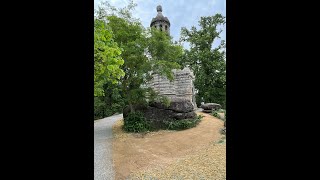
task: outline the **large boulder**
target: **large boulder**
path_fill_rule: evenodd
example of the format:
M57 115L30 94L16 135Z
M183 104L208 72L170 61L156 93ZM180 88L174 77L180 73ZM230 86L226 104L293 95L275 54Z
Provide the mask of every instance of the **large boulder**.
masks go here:
M212 113L212 110L208 110L204 109L204 110L201 111L207 113Z
M154 102L149 104L149 106L141 105L135 105L134 107L135 111L139 111L143 113L145 118L150 124L153 128L158 129L165 127L164 121L173 121L185 119L191 119L196 118L197 114L195 112L193 108L193 104L190 101L182 99L174 99L171 102L169 107L167 107L163 104L159 102ZM126 118L130 112L130 109L127 105L127 107L123 109L123 117Z
M205 110L217 110L221 109L221 105L216 103L204 103L206 104L202 104L201 107L202 108Z
M194 110L194 108L193 103L186 99L172 98L174 99L171 99L170 105L171 106L167 107L165 105L160 102L154 102L150 103L151 108L152 107L155 107L161 109L171 110L175 112L184 113L190 112Z
M178 120L185 119L191 119L196 118L197 114L193 111L192 112L182 113L175 113L173 116L173 118Z

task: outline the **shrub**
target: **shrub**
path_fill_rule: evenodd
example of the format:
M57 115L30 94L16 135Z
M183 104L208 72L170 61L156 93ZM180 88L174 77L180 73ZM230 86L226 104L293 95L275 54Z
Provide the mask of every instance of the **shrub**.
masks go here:
M220 119L220 114L219 116L218 111L212 111L212 116L216 117L216 118Z
M213 116L224 121L226 120L226 111L221 109L220 110L212 111L211 115L212 113L212 117ZM219 115L218 113L224 113L224 118Z
M149 125L141 112L131 112L133 113L129 113L127 117L124 120L124 125L123 127L125 131L130 132L144 132L149 130L150 129L150 125Z
M100 97L94 97L94 120L100 119L105 117L106 112L105 111L105 106L106 106L104 101L102 101Z
M157 92L152 89L148 89L148 101L151 102L158 102L162 103L165 107L169 107L171 103L170 99L167 97L163 95L161 95Z
M196 126L201 120L203 116L199 116L201 115L198 116L194 119L187 119L172 121L164 121L164 122L169 130L182 130L191 128Z

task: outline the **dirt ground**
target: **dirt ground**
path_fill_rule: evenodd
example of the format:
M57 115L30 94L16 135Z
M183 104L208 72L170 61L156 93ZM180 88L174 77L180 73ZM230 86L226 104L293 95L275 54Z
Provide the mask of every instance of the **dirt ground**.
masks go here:
M168 167L174 166L178 167L177 162L184 160L188 157L192 159L201 159L207 156L206 152L212 152L212 149L219 148L223 150L225 156L225 145L217 144L221 140L222 136L219 131L223 126L223 121L205 113L199 112L197 114L203 115L204 117L197 127L181 131L175 131L161 130L157 132L142 134L124 133L121 128L123 124L122 120L117 122L113 127L113 132L114 136L113 143L113 160L115 172L115 178L118 180L122 180L127 178L131 175L147 171L151 169L162 169ZM225 162L222 168L225 173ZM201 158L199 158L199 154L204 154ZM198 166L203 163L198 163ZM197 162L194 162L195 166ZM207 166L203 168L209 168ZM210 172L214 172L211 169Z

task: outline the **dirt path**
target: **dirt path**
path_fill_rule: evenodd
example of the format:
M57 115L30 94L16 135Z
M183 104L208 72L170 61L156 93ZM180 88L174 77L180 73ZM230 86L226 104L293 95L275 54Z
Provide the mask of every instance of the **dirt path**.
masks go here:
M123 118L122 114L118 114L120 115L116 115L102 119L94 121L94 179L97 180L110 180L114 179L114 174L112 160L112 125L118 120Z
M165 131L163 130L142 135L127 134L123 132L121 128L123 121L119 121L114 125L113 130L115 136L113 143L113 160L116 173L115 176L116 179L124 179L128 178L130 174L143 171L154 168L162 168L166 167L180 159L184 158L188 155L193 155L207 148L214 143L218 142L222 136L219 131L223 126L223 121L205 113L197 112L199 114L205 116L197 127L181 131Z

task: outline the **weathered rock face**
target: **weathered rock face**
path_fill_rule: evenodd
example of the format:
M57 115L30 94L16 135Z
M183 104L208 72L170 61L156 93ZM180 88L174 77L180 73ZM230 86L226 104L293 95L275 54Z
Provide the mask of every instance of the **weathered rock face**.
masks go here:
M184 113L193 111L194 108L193 103L186 99L182 99L174 98L170 100L172 101L171 102L169 107L165 107L162 103L158 102L156 102L150 103L150 106L162 109L172 110L179 113Z
M196 117L198 115L193 111L185 113L175 113L173 117L175 117L173 118L179 120L184 119L192 119Z
M136 111L139 111L143 113L146 120L150 122L151 126L157 129L158 129L165 126L164 121L175 121L185 119L191 119L196 118L197 114L195 113L193 105L190 101L183 99L172 99L175 101L172 101L169 107L167 107L161 103L159 102L150 103L150 105L148 106L136 106L134 107ZM129 109L131 108L127 107L123 110L123 114L124 118L126 118L131 110Z
M216 103L205 103L207 104L202 104L201 107L202 108L205 110L217 110L221 109L221 105Z
M207 110L205 109L201 112L210 113L214 110Z
M180 99L185 99L190 101L193 105L194 109L196 109L195 92L195 90L193 82L195 78L195 77L192 71L188 68L184 68L183 70L176 70L178 69L173 70L174 75L174 79L171 83L166 77L159 76L161 75L155 74L153 75L153 79L149 82L147 86L152 88L161 95L163 95L167 97L172 100L173 103L177 98Z

